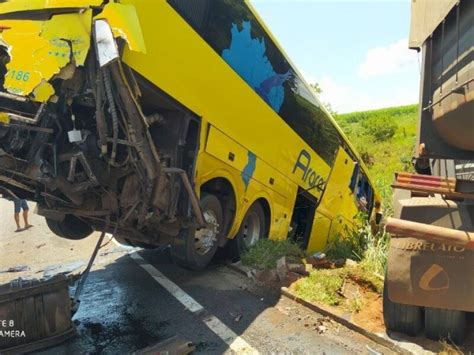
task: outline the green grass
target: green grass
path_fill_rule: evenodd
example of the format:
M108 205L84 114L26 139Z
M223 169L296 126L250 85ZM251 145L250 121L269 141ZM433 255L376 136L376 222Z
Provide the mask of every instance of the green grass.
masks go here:
M416 140L418 105L410 105L370 111L357 112L337 115L336 120L367 164L375 184L384 200L384 206L388 208L386 214L391 214L391 196L392 192L390 186L393 181L395 172L400 171L412 171L411 161L414 151ZM384 122L396 123L395 134L390 138L383 140L377 140L369 129L370 123L379 121Z
M362 263L354 267L348 266L337 269L317 269L312 271L308 277L299 280L294 286L294 292L300 297L310 302L320 303L331 306L342 306L355 313L359 311L364 300L360 298L352 300L346 305L346 298L342 296L340 292L345 280L351 280L365 289L382 294L383 286L383 281L379 278L375 276L373 272L365 269Z
M299 260L304 256L302 251L296 243L289 239L281 241L274 241L267 239L261 239L248 251L241 258L243 264L249 266L259 269L271 269L276 267L276 261L285 255L290 261L291 259Z
M295 291L298 296L310 302L320 302L332 306L337 306L343 301L343 297L339 295L338 291L340 291L347 273L348 272L346 268L339 269L320 269L312 271L309 276L299 281L295 286Z

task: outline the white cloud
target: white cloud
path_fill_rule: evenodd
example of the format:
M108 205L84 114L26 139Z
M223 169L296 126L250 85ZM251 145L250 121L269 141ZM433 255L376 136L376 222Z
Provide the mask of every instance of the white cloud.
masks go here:
M379 76L395 74L399 73L405 68L417 63L417 55L415 51L408 49L408 39L402 39L385 47L378 47L367 50L365 61L359 66L358 73L360 78L367 79Z
M372 90L368 88L364 89L360 86L355 88L336 81L328 75L319 80L310 80L311 83L315 82L319 83L323 91L319 98L325 103L329 103L334 110L340 113L369 110L388 107L412 104L418 102L418 86L412 82L398 88L394 88L388 93L384 93Z

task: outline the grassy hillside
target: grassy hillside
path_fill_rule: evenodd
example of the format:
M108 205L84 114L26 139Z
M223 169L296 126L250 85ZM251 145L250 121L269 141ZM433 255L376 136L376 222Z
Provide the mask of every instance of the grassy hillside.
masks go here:
M358 112L337 115L336 119L342 128L358 151L369 168L376 185L385 200L385 206L390 205L391 197L391 191L390 187L396 171L412 171L411 160L414 150L416 138L416 119L418 111L418 105L410 105L370 111Z

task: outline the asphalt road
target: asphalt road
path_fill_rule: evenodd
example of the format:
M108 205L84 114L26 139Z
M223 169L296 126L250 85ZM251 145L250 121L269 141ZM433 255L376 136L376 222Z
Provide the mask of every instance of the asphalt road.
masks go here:
M202 272L194 272L183 269L173 264L166 250L135 250L121 247L111 241L106 247L102 248L84 289L81 306L74 318L77 334L74 338L56 347L44 350L39 354L127 354L157 343L175 335L196 345L196 354L247 353L259 352L264 353L353 354L366 354L376 351L389 354L390 352L365 338L277 294L258 288L246 277L221 264L214 264ZM0 272L16 265L27 267L25 271L0 273L0 283L5 283L18 277L27 278L40 278L47 272L52 273L75 269L77 273L84 268L97 239L97 234L79 242L66 241L56 237L48 229L41 217L32 214L31 222L35 227L23 232L15 233L10 203L0 199L0 249L2 257L0 261Z
M280 295L258 287L245 276L221 264L214 264L201 273L183 269L173 264L166 250L135 250L118 246L111 240L101 251L85 286L80 309L74 318L77 336L58 346L37 353L42 354L127 354L157 343L176 335L195 344L197 354L247 353L356 354L392 354L389 350L348 329L321 316ZM19 233L14 233L13 221L9 219L10 209L8 202L0 201L0 246L0 271L16 266L27 266L28 270L15 273L0 273L0 285L18 277L29 278L39 278L47 272L52 273L67 269L83 270L97 240L98 234L79 242L61 240L49 232L41 216L32 216L33 229Z
M220 320L226 328L224 332L230 330L250 347L237 352L284 353L329 353L333 354L368 353L367 345L372 349L383 350L361 336L334 324L328 324L328 331L319 335L314 326L322 316L307 311L291 301L275 297L263 292L257 293L250 287L247 279L224 266L215 265L203 272L196 273L181 269L172 264L166 254L154 251L139 252L146 264L153 266L202 306L202 311L194 313L187 308L174 296L154 279L128 255L122 256L101 270L94 271L91 275L83 296L83 302L76 318L78 336L66 344L44 352L44 354L97 353L123 354L132 352L176 335L195 344L197 353L226 353L237 339L224 340L218 330L208 328L206 321L210 316Z

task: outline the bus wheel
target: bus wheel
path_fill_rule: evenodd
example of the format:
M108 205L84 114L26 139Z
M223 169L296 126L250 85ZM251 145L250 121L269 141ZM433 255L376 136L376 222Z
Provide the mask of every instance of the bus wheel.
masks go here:
M183 228L171 246L171 255L178 265L194 270L201 270L209 264L217 251L219 237L223 223L223 212L221 204L218 198L213 195L203 195L200 202L204 217L208 224L207 228Z
M50 230L56 235L62 238L73 240L80 240L85 238L91 235L94 231L92 227L78 218L72 215L66 215L63 221L59 221L53 220L46 218L46 222Z
M428 338L436 340L442 339L449 340L457 344L462 343L465 337L466 331L466 312L454 310L440 309L425 307L425 333Z
M240 228L235 238L228 243L231 250L232 256L234 259L239 260L243 253L247 251L261 239L267 237L267 233L268 227L264 211L260 203L256 202L250 207L242 221Z
M383 295L383 314L385 326L387 330L407 334L413 336L417 335L423 326L422 311L422 307L397 303L391 301L388 296L388 290L386 278L385 276Z

